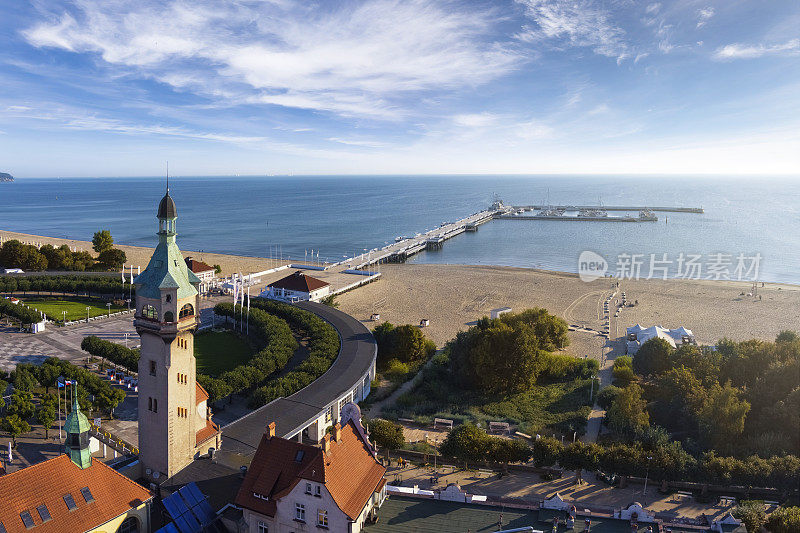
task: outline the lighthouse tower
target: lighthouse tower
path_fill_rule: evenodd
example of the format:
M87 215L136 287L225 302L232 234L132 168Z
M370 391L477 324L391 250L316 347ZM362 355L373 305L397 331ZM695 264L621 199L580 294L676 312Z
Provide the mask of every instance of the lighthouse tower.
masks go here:
M176 242L176 207L168 188L158 207L159 241L147 267L134 281L136 289L136 310L134 325L141 340L138 380L138 428L140 459L144 476L156 482L164 481L192 462L195 457L211 448L219 448L220 439L219 430L210 420L206 406L207 394L196 382L196 363L194 355L194 332L199 324L199 279L187 267Z

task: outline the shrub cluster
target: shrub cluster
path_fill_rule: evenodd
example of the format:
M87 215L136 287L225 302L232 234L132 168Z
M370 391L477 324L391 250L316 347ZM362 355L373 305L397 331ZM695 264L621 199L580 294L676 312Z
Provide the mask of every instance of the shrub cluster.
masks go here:
M623 475L645 476L648 465L650 479L692 481L717 484L775 488L782 491L788 491L800 485L800 458L791 455L775 456L765 460L754 455L744 459L717 456L714 452L709 452L696 459L683 450L679 443L666 441L655 444L636 442L630 445L617 443L607 446L578 442L567 444L553 438L539 438L533 444L533 458L537 466L544 467L558 465L570 470L602 470Z
M5 299L0 298L0 316L6 316L20 321L21 323L26 324L37 323L42 321L42 317L40 313L33 309L26 307L21 304L15 304Z
M81 349L89 353L93 356L108 360L115 364L123 367L132 372L138 372L138 368L140 353L138 349L131 349L113 342L93 336L86 336L81 343Z
M553 381L567 381L577 379L588 379L595 375L599 369L599 364L597 360L588 358L581 359L568 355L556 353L549 353L544 356L545 365L541 375L542 378L547 378Z

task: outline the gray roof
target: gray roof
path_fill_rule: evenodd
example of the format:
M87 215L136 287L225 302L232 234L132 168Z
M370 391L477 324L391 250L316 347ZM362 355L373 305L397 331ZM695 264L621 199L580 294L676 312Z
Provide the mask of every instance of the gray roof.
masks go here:
M175 204L173 200L170 196L168 190L167 192L160 202L157 215L158 219L170 219L177 218L177 212Z

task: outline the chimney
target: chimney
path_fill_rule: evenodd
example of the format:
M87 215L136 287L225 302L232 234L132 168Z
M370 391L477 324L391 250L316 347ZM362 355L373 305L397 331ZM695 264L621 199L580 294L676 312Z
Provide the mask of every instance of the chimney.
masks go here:
M322 440L322 447L325 454L328 454L330 451L330 442L331 438L330 435L326 435Z
M276 435L276 425L274 421L267 426L266 431L266 435L270 438L275 437Z
M341 424L337 423L334 428L334 432L336 442L341 442Z

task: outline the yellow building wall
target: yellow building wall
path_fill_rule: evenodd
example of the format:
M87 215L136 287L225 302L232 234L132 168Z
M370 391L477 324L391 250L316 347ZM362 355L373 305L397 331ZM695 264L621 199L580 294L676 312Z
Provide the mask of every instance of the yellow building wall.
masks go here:
M130 516L136 516L139 520L140 533L150 533L151 529L149 511L149 503L144 503L138 507L129 511L94 529L90 530L90 533L115 533L123 522Z

